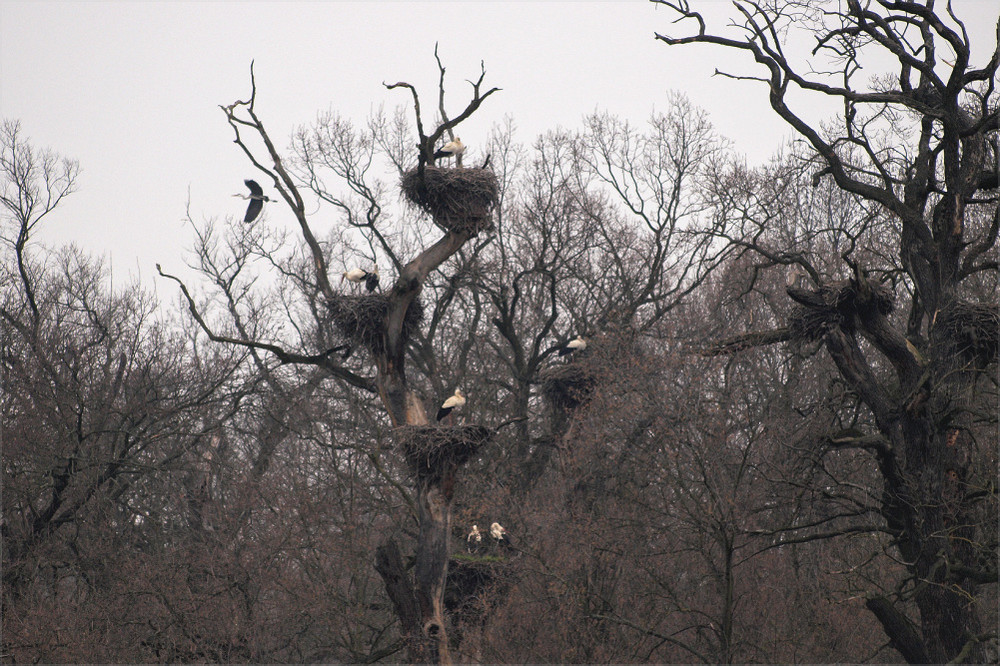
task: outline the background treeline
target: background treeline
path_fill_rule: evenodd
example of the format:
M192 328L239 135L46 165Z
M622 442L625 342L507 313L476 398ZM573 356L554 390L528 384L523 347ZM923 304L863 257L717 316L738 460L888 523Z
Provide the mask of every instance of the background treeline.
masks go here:
M446 607L454 659L491 662L801 662L997 659L997 200L997 95L982 77L897 115L840 117L855 140L836 144L843 175L812 141L790 145L767 165L747 166L681 94L642 126L597 113L576 130L552 132L521 144L510 121L469 146L465 164L488 162L500 185L494 230L474 236L424 282L419 298L424 313L406 351L408 381L434 406L460 386L469 397L456 422L504 426L457 474ZM275 203L251 226L236 218L191 224L188 295L158 303L142 285L113 286L108 265L71 247L45 247L31 240L38 224L76 188L77 164L31 144L19 122L5 121L0 138L3 209L0 315L4 662L394 662L407 658L397 615L373 562L379 546L395 538L407 560L420 536L411 477L376 392L370 353L333 326L305 239L275 223ZM357 124L331 114L293 132L283 159L300 192L323 204L312 229L331 273L378 262L385 291L405 262L442 233L420 212L399 202L397 179L413 162L414 132L403 111ZM467 553L465 534L498 521L508 530L509 544ZM261 346L211 341L205 327L230 339L271 344L324 362L290 362ZM560 358L558 348L580 334L588 349ZM931 116L928 141L913 139Z

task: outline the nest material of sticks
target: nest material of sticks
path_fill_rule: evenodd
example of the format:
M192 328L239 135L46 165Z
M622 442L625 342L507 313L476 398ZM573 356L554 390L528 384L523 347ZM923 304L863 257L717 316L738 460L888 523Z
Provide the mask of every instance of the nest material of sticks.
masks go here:
M1000 310L994 305L956 301L939 313L936 322L937 326L943 327L955 343L955 351L984 366L998 359L998 335L1000 335Z
M493 430L481 425L475 424L460 426L403 426L396 428L395 433L408 463L419 478L438 479L449 470L453 470L465 463L485 444L492 438Z
M572 363L564 365L548 368L541 375L543 393L554 406L565 409L576 408L585 402L592 392L596 384L596 378L592 369L585 364L577 363Z
M445 608L458 620L458 624L474 624L482 626L490 616L488 609L496 602L500 602L505 599L505 594L513 581L506 571L510 563L495 557L489 558L481 558L476 561L453 558L449 562L447 582L444 594Z
M359 296L340 296L329 304L332 321L346 338L362 345L375 355L385 353L385 340L386 320L389 308L389 296L382 294L372 294ZM402 330L402 336L404 343L421 322L423 314L423 308L419 299L414 298L405 313Z
M493 229L493 209L499 201L499 184L494 173L487 169L462 169L425 166L422 179L418 169L412 169L403 176L401 186L408 200L421 209L430 214L435 223L445 231L468 231L471 235Z
M852 280L843 280L811 290L789 287L786 291L792 299L804 306L790 318L789 325L793 339L817 340L834 327L852 328L854 324L854 317L872 309L884 315L892 312L894 308L894 294L888 286L880 283L868 281L862 284Z

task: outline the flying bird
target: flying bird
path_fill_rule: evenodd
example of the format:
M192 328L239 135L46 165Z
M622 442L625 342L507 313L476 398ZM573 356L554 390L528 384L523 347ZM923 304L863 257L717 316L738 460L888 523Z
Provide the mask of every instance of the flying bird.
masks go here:
M272 201L267 196L263 194L263 189L256 181L249 179L245 179L245 185L250 189L250 195L234 194L233 196L241 198L250 201L244 219L244 223L249 223L255 220L260 213L263 207L263 203Z
M439 422L450 414L455 409L461 407L466 404L466 399L461 392L460 389L456 389L454 394L444 401L437 414L437 420Z
M459 158L463 153L466 147L457 136L453 141L450 141L433 154L434 159L436 160L448 157Z
M577 351L584 351L587 347L587 343L585 338L578 336L563 347L559 349L558 356L565 356Z

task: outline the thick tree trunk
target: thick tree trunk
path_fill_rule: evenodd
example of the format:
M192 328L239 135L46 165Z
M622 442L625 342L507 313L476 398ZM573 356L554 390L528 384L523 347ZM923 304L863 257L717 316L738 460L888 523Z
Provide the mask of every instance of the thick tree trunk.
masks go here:
M378 549L375 567L382 577L401 622L401 631L407 643L409 662L451 664L444 612L444 595L447 572L454 475L457 465L441 442L428 437L418 443L420 463L410 460L416 484L419 530L413 579L404 569L397 544L392 540ZM403 428L429 426L424 402L407 385L404 362L404 319L413 300L418 297L422 283L428 273L459 249L470 236L464 233L448 233L406 266L393 289L385 327L385 353L376 360L378 371L377 387L381 399L397 431L405 450L407 438L417 437Z
M879 453L879 465L884 484L881 510L912 580L906 592L919 610L918 631L890 601L881 597L868 603L895 647L911 662L947 663L963 653L972 663L984 660L983 646L974 640L982 632L978 609L970 600L976 596L977 581L960 571L976 571L977 565L971 525L976 524L965 498L966 489L960 481L968 472L968 453L962 449L970 427L971 389L952 352L954 345L944 338L931 345L931 358L922 359L917 373L903 363L897 365L899 388L891 393L876 379L853 334L840 328L827 333L826 345L841 372L872 411L880 431L889 445ZM871 316L853 320L866 334L873 337Z

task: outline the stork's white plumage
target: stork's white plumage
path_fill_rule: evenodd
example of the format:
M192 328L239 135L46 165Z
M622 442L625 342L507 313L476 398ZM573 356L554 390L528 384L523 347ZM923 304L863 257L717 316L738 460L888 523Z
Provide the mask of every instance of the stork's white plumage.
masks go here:
M572 353L576 351L581 351L587 349L587 342L585 338L579 336L568 343L559 350L559 355L564 356Z
M461 407L466 404L466 399L459 389L456 389L454 394L443 402L437 414L437 420L440 421L449 415L455 409Z
M448 157L458 157L464 152L465 146L457 136L453 141L450 141L437 151L435 153L433 157L436 160Z
M497 522L493 522L490 528L490 534L492 538L498 541L503 540L506 533L506 529Z
M473 525L471 530L466 539L469 552L472 552L478 549L482 542L482 533L475 524Z
M368 271L358 268L351 269L342 273L342 281L347 280L354 283L360 283L364 282L367 291L372 292L376 289L379 283L379 271L376 263L372 271Z
M347 280L356 283L360 283L367 277L368 273L362 269L358 268L354 268L342 273L342 281L346 279Z

